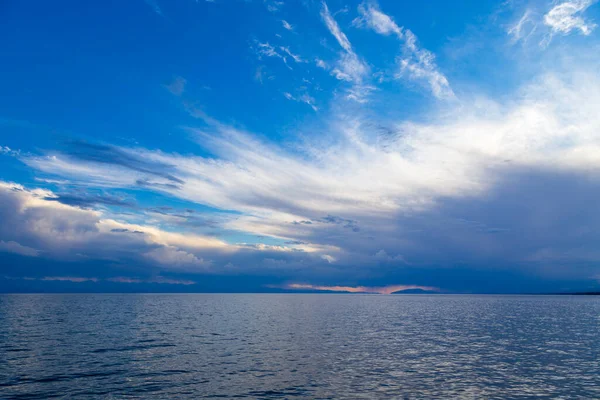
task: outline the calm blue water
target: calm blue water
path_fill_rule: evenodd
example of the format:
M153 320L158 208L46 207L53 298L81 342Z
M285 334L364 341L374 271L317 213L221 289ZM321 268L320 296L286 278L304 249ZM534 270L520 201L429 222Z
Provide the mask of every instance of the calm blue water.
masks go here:
M600 398L600 297L555 296L441 296L313 295L8 295L0 296L0 399L48 398L56 396L76 398L324 398Z

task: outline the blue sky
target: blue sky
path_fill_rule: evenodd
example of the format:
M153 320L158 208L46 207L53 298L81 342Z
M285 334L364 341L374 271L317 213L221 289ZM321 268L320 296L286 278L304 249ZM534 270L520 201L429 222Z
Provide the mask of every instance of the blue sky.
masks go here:
M2 45L0 88L0 291L341 291L386 293L415 288L445 292L540 292L597 290L600 286L600 213L595 205L600 193L600 66L598 30L600 7L594 0L547 1L381 2L320 1L132 0L117 2L5 2L0 8Z

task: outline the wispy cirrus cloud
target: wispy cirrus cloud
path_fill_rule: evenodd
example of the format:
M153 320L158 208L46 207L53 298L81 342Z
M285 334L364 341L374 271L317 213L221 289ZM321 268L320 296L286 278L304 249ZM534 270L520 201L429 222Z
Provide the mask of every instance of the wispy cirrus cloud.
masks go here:
M292 52L289 47L283 46L274 46L267 42L261 43L263 42L256 42L257 48L257 53L260 60L262 56L278 58L282 60L285 65L290 69L292 69L288 62L288 58L292 60L296 63L302 63L306 62L301 56Z
M404 54L398 57L399 70L395 75L396 78L400 78L407 77L413 80L425 82L433 95L438 98L443 99L453 99L455 96L445 75L440 72L435 60L434 54L429 51L418 46L416 35L408 29L398 26L391 17L383 13L376 2L370 1L359 4L358 9L360 16L353 21L353 25L357 27L365 27L373 30L377 33L383 35L388 35L393 34L404 43Z
M300 94L299 96L295 96L288 92L284 92L283 94L286 99L299 102L304 103L311 107L315 112L318 111L318 107L315 104L315 99L306 93Z
M263 0L266 7L269 12L275 13L279 11L285 3L283 2L285 1L271 0Z
M289 31L293 31L294 29L293 25L291 25L288 21L284 20L281 20L283 28Z
M164 86L168 91L174 95L179 96L181 96L184 92L186 87L187 81L186 79L180 76L176 76L173 81L167 85Z
M527 41L528 38L535 33L538 23L535 16L533 10L527 9L518 21L512 25L507 29L507 34L512 37L513 42L523 41Z
M593 21L586 19L584 15L585 11L597 1L595 0L575 0L554 4L551 9L528 8L517 21L510 25L506 33L512 37L512 41L516 42L520 41L524 43L533 38L537 38L542 48L547 48L556 35L560 35L565 36L574 32L578 32L584 36L590 35L597 25Z
M370 73L370 68L366 62L357 55L347 37L331 14L326 3L322 1L321 10L321 17L329 31L334 37L344 51L340 54L335 66L331 70L331 74L340 80L346 81L353 84L352 88L348 91L347 98L359 102L366 102L368 94L375 89L368 81ZM317 65L322 68L326 68L326 64L317 62Z

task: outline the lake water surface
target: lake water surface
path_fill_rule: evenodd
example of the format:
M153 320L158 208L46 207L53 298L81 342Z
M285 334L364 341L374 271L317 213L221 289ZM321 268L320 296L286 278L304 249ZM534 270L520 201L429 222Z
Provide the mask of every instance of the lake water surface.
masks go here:
M0 399L67 398L289 398L331 399L386 398L600 398L600 297L572 296L323 295L300 294L78 295L0 295Z

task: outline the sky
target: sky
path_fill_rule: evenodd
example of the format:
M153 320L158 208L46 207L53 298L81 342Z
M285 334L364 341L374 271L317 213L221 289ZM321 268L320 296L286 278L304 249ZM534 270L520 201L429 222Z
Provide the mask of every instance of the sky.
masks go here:
M0 9L0 292L342 292L387 294L405 290L447 293L540 293L600 290L600 28L600 5L596 0L427 2L307 0L137 0L94 2L67 0L56 2L3 1Z

